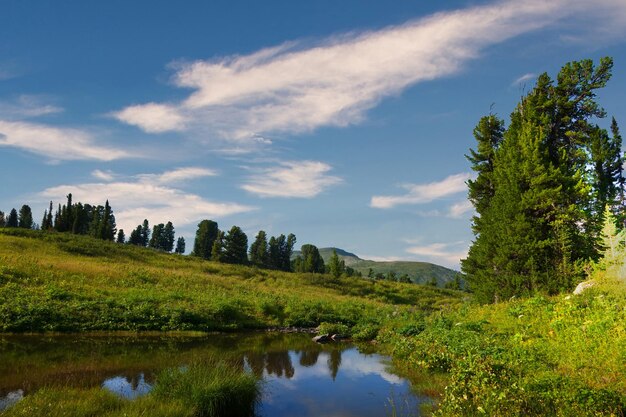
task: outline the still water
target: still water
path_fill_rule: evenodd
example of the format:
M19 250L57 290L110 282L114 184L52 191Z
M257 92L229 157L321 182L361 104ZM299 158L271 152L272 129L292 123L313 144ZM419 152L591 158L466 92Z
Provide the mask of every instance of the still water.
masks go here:
M195 359L206 357L222 357L229 360L238 359L247 370L264 379L263 395L256 414L261 417L302 416L359 416L363 417L392 415L392 402L397 414L419 415L419 405L431 399L413 393L409 382L390 371L388 358L347 343L315 344L307 334L253 333L249 334L219 334L199 337L183 336L66 335L62 336L0 336L0 412L42 386L102 387L130 400L149 393L157 373L164 368L184 366Z

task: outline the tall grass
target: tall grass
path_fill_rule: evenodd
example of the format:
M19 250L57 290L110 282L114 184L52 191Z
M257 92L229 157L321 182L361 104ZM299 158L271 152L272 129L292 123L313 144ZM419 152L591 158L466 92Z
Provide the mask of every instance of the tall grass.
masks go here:
M47 417L83 417L100 416L111 417L115 416L134 417L146 416L160 417L252 417L261 393L261 380L231 364L213 359L206 359L183 368L167 369L159 374L152 391L145 396L134 400L123 399L103 389L51 388L42 388L32 395L27 396L12 407L0 414L4 417L30 416Z

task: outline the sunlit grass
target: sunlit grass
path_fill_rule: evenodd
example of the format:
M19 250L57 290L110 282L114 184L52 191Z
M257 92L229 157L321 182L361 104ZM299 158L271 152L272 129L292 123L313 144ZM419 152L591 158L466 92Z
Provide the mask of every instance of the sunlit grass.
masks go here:
M350 278L333 279L328 276L315 274L294 274L242 266L220 264L189 257L162 253L149 249L98 241L83 236L4 229L0 235L0 331L13 332L116 330L145 331L193 330L204 331L289 326L314 327L323 322L338 322L350 327L365 323L378 326L383 318L390 316L399 309L414 308L431 311L460 303L459 293L415 285Z

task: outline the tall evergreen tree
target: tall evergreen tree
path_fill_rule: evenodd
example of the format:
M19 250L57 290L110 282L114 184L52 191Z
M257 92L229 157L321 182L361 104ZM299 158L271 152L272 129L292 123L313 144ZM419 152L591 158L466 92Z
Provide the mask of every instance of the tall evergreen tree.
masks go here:
M142 225L138 225L131 233L129 239L127 243L130 244L139 246L143 246L143 230Z
M311 244L306 244L301 246L301 253L294 261L294 265L293 270L296 272L325 273L325 265L317 247Z
M17 211L14 207L10 212L7 220L6 227L18 227L18 215Z
M342 263L337 254L336 249L333 250L331 257L328 264L329 272L334 278L339 278L342 274L345 268L345 264L342 265Z
M31 207L27 205L23 205L19 211L18 220L18 225L20 228L33 229L33 220Z
M184 237L180 236L182 237L178 237L175 250L175 253L180 254L182 254L181 255L185 253L185 241Z
M53 213L52 215L53 207L53 203L54 202L50 201L49 208L47 212L46 220L45 222L46 228L42 227L42 229L47 230L49 230L53 228Z
M116 242L122 244L126 243L125 242L125 234L123 229L119 229L117 235Z
M217 237L214 241L212 245L211 252L211 260L217 262L222 262L224 253L224 244L225 236L223 231L218 230Z
M478 214L473 220L473 230L476 236L466 259L462 261L462 268L479 299L487 302L522 294L530 294L540 291L554 293L570 287L581 275L580 261L596 258L604 204L614 205L619 190L617 184L623 183L621 168L623 161L620 151L621 141L615 133L611 139L604 130L590 122L593 117L604 117L604 112L595 101L595 90L604 86L610 77L612 63L611 59L602 59L596 69L590 60L567 64L560 72L555 85L546 73L538 77L536 86L520 103L512 114L509 126L502 135L502 124L489 118L482 118L474 133L480 146L468 157L478 175L475 181L469 181L469 196Z
M252 264L262 267L268 267L268 258L269 254L268 249L268 245L266 231L260 230L257 235L254 242L250 246L250 252L249 257Z
M166 252L170 252L174 249L175 233L174 227L171 221L168 221L165 226L163 232L163 248Z
M224 251L222 261L226 263L239 264L247 264L248 260L247 256L248 248L248 240L246 234L237 226L233 226L226 235L224 239Z
M192 255L206 259L212 259L212 252L213 244L217 238L219 233L218 224L214 221L204 219L199 224L196 233Z
M164 231L165 225L162 223L159 224L155 225L154 224L151 236L148 246L152 248L161 250L165 250L164 245Z
M0 212L0 227L5 227L6 225L5 213L1 211Z
M291 271L291 258L296 241L296 236L293 234L289 234L286 239L285 244L281 246L281 265L280 269L284 271Z
M141 240L141 245L145 247L147 247L149 243L150 239L150 228L149 223L147 219L144 219L143 223L142 223L140 232Z

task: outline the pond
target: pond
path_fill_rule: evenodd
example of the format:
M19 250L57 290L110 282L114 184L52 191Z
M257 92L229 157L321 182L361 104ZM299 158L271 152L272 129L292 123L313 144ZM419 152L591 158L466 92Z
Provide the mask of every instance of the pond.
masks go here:
M163 369L184 366L195 359L206 357L218 357L242 362L245 369L264 379L262 399L257 409L257 416L352 416L419 415L420 403L430 403L431 399L413 393L409 382L391 372L388 358L347 343L331 343L323 345L312 342L310 334L248 333L244 334L217 334L200 336L128 335L115 334L46 336L8 335L0 336L0 412L41 387L101 387L125 398L133 399L149 393L157 373Z

